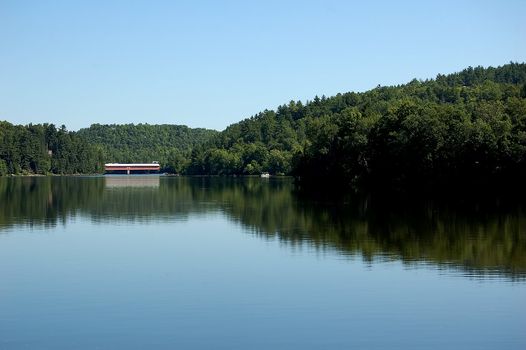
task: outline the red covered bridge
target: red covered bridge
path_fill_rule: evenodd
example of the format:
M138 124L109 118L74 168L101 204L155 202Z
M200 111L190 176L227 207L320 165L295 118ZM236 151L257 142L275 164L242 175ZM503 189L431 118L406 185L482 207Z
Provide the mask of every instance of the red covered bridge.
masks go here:
M141 173L160 172L160 165L157 163L127 163L129 164L123 163L105 163L105 172L123 173L130 174L134 172L137 173Z

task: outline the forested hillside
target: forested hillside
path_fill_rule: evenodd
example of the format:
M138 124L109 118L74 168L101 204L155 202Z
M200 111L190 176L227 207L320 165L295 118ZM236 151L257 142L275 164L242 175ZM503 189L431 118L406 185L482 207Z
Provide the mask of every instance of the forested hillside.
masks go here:
M88 128L73 132L67 131L65 127L57 128L52 124L26 125L13 125L7 122L0 122L0 175L13 174L86 174L103 172L105 162L146 162L159 161L163 171L181 173L188 165L191 151L196 145L202 144L218 131L202 129L192 129L185 126L169 125L128 124L124 125L103 125L95 124Z
M229 127L208 143L193 151L189 174L256 174L262 172L293 174L306 178L332 178L348 183L363 180L380 180L384 183L405 183L411 181L445 182L459 178L477 180L526 175L526 64L511 63L497 68L471 67L460 72L448 75L438 75L436 79L421 81L416 79L402 86L379 87L363 93L351 92L330 97L317 97L304 104L292 101L274 111L266 110L250 118Z
M14 126L7 122L0 122L0 174L21 173L87 173L100 172L104 162L143 162L160 161L163 171L178 173L214 175L257 174L268 171L273 174L291 174L305 179L332 178L338 183L366 182L399 185L418 182L445 183L460 180L475 182L519 180L526 177L526 63L512 63L496 68L470 67L460 72L423 81L415 80L403 85L384 87L380 86L363 93L350 92L330 97L317 97L305 103L292 101L273 110L266 110L231 126L222 132L174 125L99 125L73 132L48 124L40 125Z
M145 124L107 125L93 124L91 127L79 130L77 134L91 144L101 149L103 159L107 162L147 162L158 161L161 165L163 171L180 173L184 171L188 165L191 151L196 146L204 143L214 135L218 133L217 131L199 128L193 129L186 126L174 125L153 125Z

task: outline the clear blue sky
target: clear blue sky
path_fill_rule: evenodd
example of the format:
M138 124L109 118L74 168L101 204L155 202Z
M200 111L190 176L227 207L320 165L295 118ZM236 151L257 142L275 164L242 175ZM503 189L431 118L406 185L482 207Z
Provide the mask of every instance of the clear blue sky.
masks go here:
M323 94L328 96L347 91L364 91L377 86L403 83L415 78L433 78L438 73L451 73L471 65L496 66L513 61L526 62L526 1L257 1L48 1L0 0L0 118L18 124L50 122L76 130L94 123L167 123L219 129L265 109L272 109L293 99L304 101Z

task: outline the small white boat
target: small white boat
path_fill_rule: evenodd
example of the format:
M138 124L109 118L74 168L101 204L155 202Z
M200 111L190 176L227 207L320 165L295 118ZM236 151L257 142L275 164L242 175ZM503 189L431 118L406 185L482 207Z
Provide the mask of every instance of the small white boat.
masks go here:
M265 172L261 174L261 177L264 178L269 178L270 176L271 175L267 172Z

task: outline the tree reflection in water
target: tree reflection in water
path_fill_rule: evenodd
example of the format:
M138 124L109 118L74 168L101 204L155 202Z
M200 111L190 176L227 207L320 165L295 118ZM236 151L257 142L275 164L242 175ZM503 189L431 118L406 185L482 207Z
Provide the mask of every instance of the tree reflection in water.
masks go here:
M143 222L156 221L185 220L191 215L206 215L212 212L221 212L234 222L240 223L250 232L267 239L278 239L289 244L297 245L306 244L321 250L333 250L345 255L362 256L365 260L373 262L378 259L399 259L408 264L428 263L440 267L453 267L473 276L502 276L519 280L526 276L526 215L524 206L519 202L493 198L485 200L446 201L375 195L353 195L336 199L329 196L316 196L298 189L291 179L274 179L265 182L258 178L159 177L142 179L126 177L22 177L18 178L0 178L0 233L10 231L18 226L51 227L77 216L88 218L96 225L121 220Z

